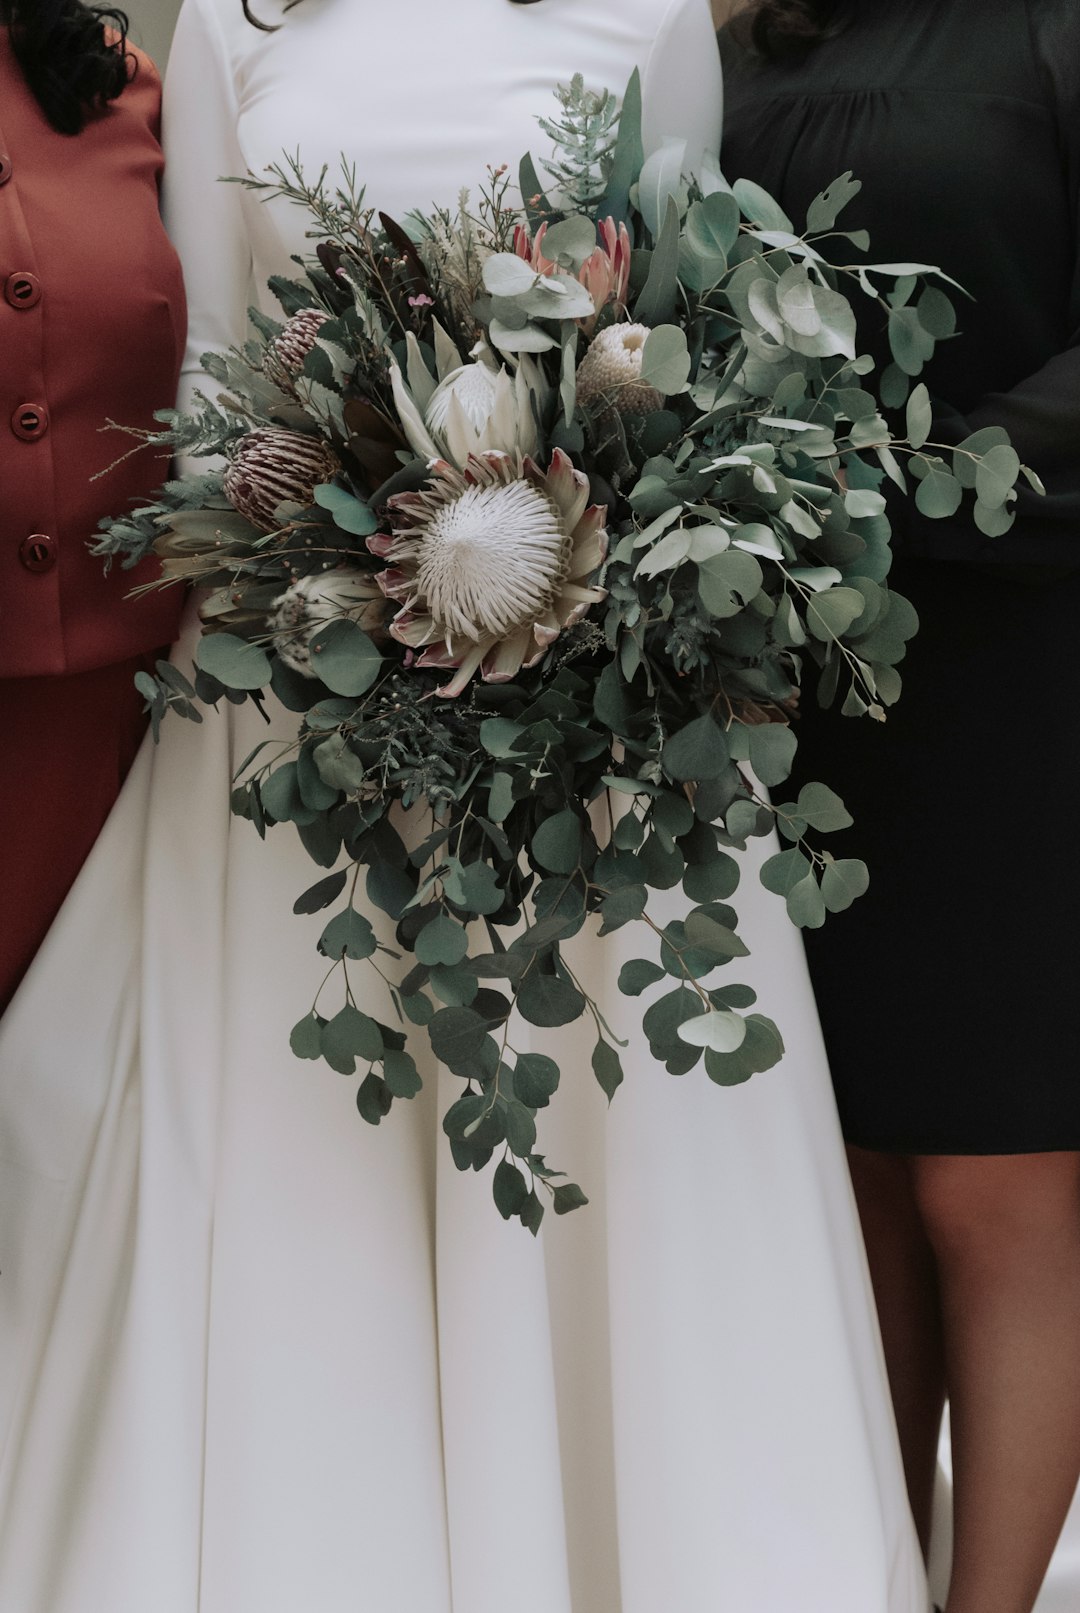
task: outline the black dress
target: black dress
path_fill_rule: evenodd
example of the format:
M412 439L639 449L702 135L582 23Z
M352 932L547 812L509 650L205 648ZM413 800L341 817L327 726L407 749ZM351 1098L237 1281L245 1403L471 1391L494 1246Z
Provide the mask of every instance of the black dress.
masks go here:
M850 26L792 66L763 62L725 31L727 111L723 165L728 177L749 176L774 193L799 224L812 197L848 168L865 186L839 224L871 231L870 261L918 261L940 265L976 297L958 302L962 334L942 347L925 377L937 402L934 439L950 441L988 423L1005 425L1023 460L1042 474L1049 496L1022 495L1018 522L1005 537L983 538L967 513L950 524L900 516L893 583L914 602L923 623L903 665L904 692L886 724L808 714L800 731L803 776L822 778L843 794L856 826L828 843L837 855L864 855L871 867L870 893L806 939L846 1137L881 1151L990 1154L1080 1148L1080 835L1080 159L1080 0L853 0Z

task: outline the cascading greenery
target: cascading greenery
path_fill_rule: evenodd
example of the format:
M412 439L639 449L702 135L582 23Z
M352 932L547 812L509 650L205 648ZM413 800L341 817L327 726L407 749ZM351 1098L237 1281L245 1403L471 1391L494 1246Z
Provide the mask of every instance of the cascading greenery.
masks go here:
M867 889L865 866L830 854L827 837L851 820L827 783L809 783L787 800L799 697L880 721L901 693L898 667L917 622L910 604L890 589L890 499L950 517L971 489L974 518L988 534L1006 530L1021 466L1003 431L983 431L956 447L934 446L929 393L916 379L955 319L935 268L865 263L866 239L836 226L858 186L846 175L814 201L802 234L767 194L708 165L689 177L678 145L643 159L637 78L620 104L573 81L544 127L555 148L550 196L526 157L516 205L504 169L491 169L475 204L396 222L372 210L352 175L306 181L298 158L247 184L307 208L320 246L299 279L272 282L283 320L257 314L245 348L203 361L220 393L168 418L154 440L191 455L225 455L227 470L170 482L157 502L105 527L98 552L129 564L156 550L164 578L206 588L195 669L164 663L139 679L156 729L168 709L199 719L201 706L275 697L296 717L292 737L264 741L239 770L232 805L260 833L290 822L323 875L295 901L297 913L328 912L319 943L328 975L291 1032L294 1053L359 1077L358 1111L374 1125L421 1088L418 1043L462 1080L443 1127L460 1169L489 1165L497 1209L536 1232L548 1201L561 1213L586 1201L538 1152L537 1125L564 1073L540 1044L547 1029L587 1020L593 1073L610 1100L623 1078L619 1039L572 962L574 936L635 926L643 946L618 977L627 998L648 997L641 1022L653 1056L670 1071L734 1085L779 1063L782 1037L737 979L739 858L750 838L780 831L761 876L798 925L817 926ZM560 556L538 604L501 637L480 626L506 605L506 579L536 532ZM339 469L277 503L266 521L266 454L288 455L289 433L325 446ZM486 568L468 573L477 626L445 626L447 578L485 543ZM686 899L678 920L654 920L652 893L679 889ZM891 354L880 375L859 334Z

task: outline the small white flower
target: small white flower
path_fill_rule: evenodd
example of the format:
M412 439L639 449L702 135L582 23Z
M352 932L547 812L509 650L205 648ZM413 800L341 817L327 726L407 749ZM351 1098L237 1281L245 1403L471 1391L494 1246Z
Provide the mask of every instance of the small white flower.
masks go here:
M649 327L635 322L609 325L593 339L577 370L577 397L582 404L597 400L615 408L622 415L638 415L651 413L663 406L663 396L657 389L641 379L644 345L650 333Z

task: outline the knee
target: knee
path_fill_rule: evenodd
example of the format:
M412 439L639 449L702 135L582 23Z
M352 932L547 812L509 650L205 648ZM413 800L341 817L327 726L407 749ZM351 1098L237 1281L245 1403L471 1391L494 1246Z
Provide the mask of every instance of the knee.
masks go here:
M925 1232L939 1260L959 1256L968 1261L984 1258L995 1265L1014 1257L1026 1259L1054 1235L1080 1236L1080 1154L1056 1154L969 1156L918 1156L910 1161L913 1192Z

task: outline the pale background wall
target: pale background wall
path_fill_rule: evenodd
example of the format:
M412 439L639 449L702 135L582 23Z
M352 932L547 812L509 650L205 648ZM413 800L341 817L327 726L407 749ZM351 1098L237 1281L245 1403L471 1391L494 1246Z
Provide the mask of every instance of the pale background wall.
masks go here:
M132 39L148 52L163 71L167 57L168 46L181 0L122 0L121 7L130 18Z

